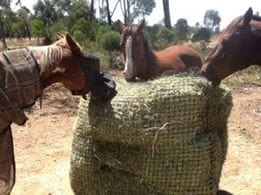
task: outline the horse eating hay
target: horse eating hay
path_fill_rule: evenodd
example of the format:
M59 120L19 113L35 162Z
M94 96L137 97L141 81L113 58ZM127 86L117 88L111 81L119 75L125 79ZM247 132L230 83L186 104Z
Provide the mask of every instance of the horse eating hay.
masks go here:
M80 95L85 96L90 90L92 99L96 101L106 101L110 100L116 95L115 84L113 80L107 75L100 73L99 68L99 59L93 56L84 54L79 44L68 34L58 34L59 40L49 46L31 47L3 52L0 53L0 195L10 194L15 182L15 160L14 156L12 132L10 127L13 122L21 126L28 120L24 113L23 108L29 107L35 103L36 99L42 95L42 91L47 87L56 82L60 82L75 95Z
M150 44L143 31L145 24L144 20L137 25L133 24L129 26L125 26L119 19L116 23L121 32L121 39L120 44L124 58L125 62L124 75L127 81L131 81L137 77L145 80L152 79L158 76L167 71L176 72L181 72L190 69L200 69L202 64L201 59L195 50L190 47L183 45L178 45L167 48L161 51L154 52L151 47Z
M253 14L252 8L249 8L246 12L244 16L238 17L231 22L226 29L224 29L216 39L217 41L216 45L212 52L208 56L203 65L201 71L201 73L209 79L214 85L218 85L223 79L235 72L246 68L251 65L261 65L261 17Z

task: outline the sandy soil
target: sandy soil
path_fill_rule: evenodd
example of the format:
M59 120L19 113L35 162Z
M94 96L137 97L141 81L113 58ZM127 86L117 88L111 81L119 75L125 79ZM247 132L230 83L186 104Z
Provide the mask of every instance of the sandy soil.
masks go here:
M70 186L69 178L70 160L71 145L73 134L73 127L76 117L79 98L70 96L70 93L60 86L56 85L46 90L41 109L40 108L39 102L31 109L27 113L29 120L24 127L13 125L13 129L17 170L17 175L16 184L14 189L12 195L26 195L30 194L45 195L51 194L54 195L69 195L73 194ZM221 189L228 191L236 195L261 195L261 130L261 87L253 86L247 86L233 91L234 104L228 125L229 131L229 147L226 161L223 170L220 185Z

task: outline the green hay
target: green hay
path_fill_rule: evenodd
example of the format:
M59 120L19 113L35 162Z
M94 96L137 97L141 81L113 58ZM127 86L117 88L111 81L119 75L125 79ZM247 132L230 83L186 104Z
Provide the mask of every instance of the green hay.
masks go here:
M81 100L75 128L75 132L72 149L71 166L71 185L75 194L101 195L108 194L160 194L203 195L216 194L223 164L225 159L227 147L227 121L232 105L232 97L230 91L224 86L217 88L212 87L205 79L198 77L183 75L164 77L157 80L141 83L128 83L123 80L118 80L118 94L110 103L98 104L92 101Z

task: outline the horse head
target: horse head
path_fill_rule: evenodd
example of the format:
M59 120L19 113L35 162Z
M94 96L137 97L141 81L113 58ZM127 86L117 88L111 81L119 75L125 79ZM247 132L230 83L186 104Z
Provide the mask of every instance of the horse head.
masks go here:
M226 29L224 29L216 39L216 45L205 61L200 72L204 75L211 81L213 85L218 85L224 78L237 71L245 68L253 64L261 64L261 56L260 58L261 50L261 18L253 15L253 12L251 8L249 8L244 15L235 19L230 23Z
M132 24L128 26L125 26L119 19L116 23L116 24L119 29L121 33L120 47L121 47L124 60L125 64L125 67L123 73L127 81L131 81L137 77L145 71L146 73L146 67L144 61L145 56L146 52L146 41L143 29L145 25L145 21L143 20L138 24Z
M113 98L117 93L115 89L116 85L110 76L100 73L100 64L99 59L94 56L84 53L80 45L68 34L64 35L60 33L57 33L58 40L51 45L61 49L61 59L56 68L50 71L44 71L41 76L42 78L42 82L45 87L55 82L61 82L67 89L71 90L73 95L81 95L85 97L87 93L91 92L91 97L97 100L109 100Z

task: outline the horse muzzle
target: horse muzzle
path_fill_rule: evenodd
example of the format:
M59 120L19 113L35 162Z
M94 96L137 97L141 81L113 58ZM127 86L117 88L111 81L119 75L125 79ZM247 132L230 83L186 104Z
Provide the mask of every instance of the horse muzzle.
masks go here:
M116 95L117 93L116 88L116 84L115 82L109 74L101 73L100 74L95 80L90 90L91 94L91 99L95 101L109 101L113 99Z
M215 74L209 74L205 71L202 70L198 72L197 75L200 76L204 77L210 81L213 86L218 86L220 84L220 80L217 79L214 75Z

